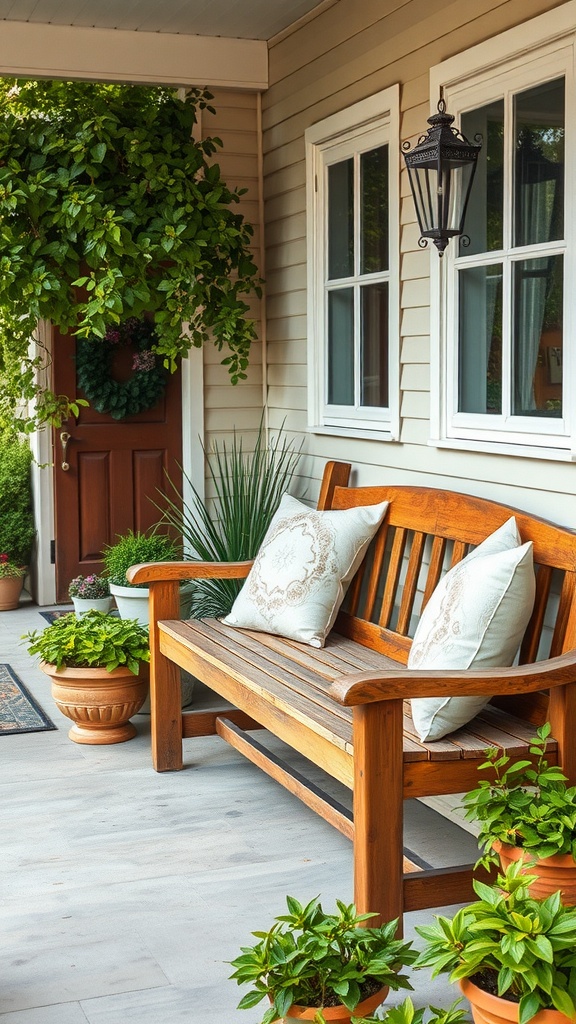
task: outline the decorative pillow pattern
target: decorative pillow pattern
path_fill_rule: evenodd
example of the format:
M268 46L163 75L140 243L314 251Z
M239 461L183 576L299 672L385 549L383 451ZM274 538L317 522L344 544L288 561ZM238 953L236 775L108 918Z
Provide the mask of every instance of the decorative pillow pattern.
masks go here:
M342 510L315 511L288 495L284 495L271 523L248 577L229 614L223 621L229 625L277 634L318 647L323 646L344 597L346 587L353 577L373 536L384 517L388 502Z
M515 520L511 519L447 573L438 585L423 612L417 628L408 661L409 669L458 669L508 666L512 664L532 611L535 593L532 544L519 545ZM414 698L411 703L413 720L420 739L428 741L439 739L470 721L488 703L489 697L473 697ZM507 550L501 547L506 541L514 544Z

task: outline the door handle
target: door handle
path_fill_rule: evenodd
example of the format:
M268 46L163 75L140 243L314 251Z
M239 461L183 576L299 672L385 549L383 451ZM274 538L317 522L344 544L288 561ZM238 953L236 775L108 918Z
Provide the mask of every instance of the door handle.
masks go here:
M67 448L68 444L71 439L70 433L64 430L60 434L60 439L62 450L62 458L61 467L63 471L68 471L70 467L69 463L66 458L67 452Z

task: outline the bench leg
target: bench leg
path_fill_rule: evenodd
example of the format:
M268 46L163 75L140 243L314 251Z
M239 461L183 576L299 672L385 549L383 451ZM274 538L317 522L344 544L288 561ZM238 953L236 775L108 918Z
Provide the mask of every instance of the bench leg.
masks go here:
M159 633L157 625L159 619L174 619L179 617L178 581L168 583L156 582L150 585L150 690L152 759L155 770L159 772L182 769L183 765L182 738L181 680L179 667L161 653L159 645Z
M362 705L354 708L354 898L359 913L375 912L386 922L399 917L399 934L402 930L403 894L403 707L401 699Z

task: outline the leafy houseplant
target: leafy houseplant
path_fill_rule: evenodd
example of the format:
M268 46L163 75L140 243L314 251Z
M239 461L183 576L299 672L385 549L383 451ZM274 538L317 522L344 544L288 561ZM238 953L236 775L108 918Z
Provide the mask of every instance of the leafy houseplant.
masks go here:
M27 567L15 564L9 560L9 556L5 553L0 553L0 579L22 579L27 574Z
M52 679L52 695L59 709L75 722L68 736L77 743L100 744L122 742L132 738L137 731L128 719L140 709L146 696L148 681L144 669L150 657L148 630L135 620L123 620L94 610L80 617L71 613L58 619L42 631L31 631L23 636L29 653L41 655L41 667Z
M182 100L174 89L135 85L5 79L0 85L0 219L5 226L0 243L0 372L6 379L1 402L32 430L34 417L22 415L22 399L37 399L37 419L57 422L76 408L70 398L38 388L35 357L29 355L29 341L43 317L84 338L104 339L107 329L131 317L152 316L157 337L154 347L167 369L174 369L180 356L211 339L224 358L233 383L244 378L255 329L244 297L260 288L250 248L253 231L236 209L243 191L228 188L213 157L223 143L217 138L193 138L199 110L213 112L210 93L192 88Z
M468 1016L465 1010L459 1007L460 1000L456 1000L446 1010L432 1006L426 1008L422 1007L417 1010L409 996L402 1003L387 1010L383 1016L352 1017L351 1024L424 1024L426 1014L426 1024L466 1024Z
M318 1024L326 1024L325 1009L339 1006L343 1013L330 1020L349 1021L353 1011L369 997L373 997L365 1010L374 1009L385 997L385 989L411 988L407 978L398 971L414 962L416 955L409 943L395 938L397 921L373 928L366 927L365 922L375 915L367 914L357 915L355 906L337 901L337 914L325 914L317 897L304 907L292 897L287 897L288 914L277 917L269 931L252 933L259 940L254 946L242 947L242 954L231 963L235 970L231 976L239 984L249 984L253 987L241 1000L239 1008L251 1008L267 997L271 1004L264 1014L261 1024L271 1024L283 1017L295 1016L291 1010L305 1006L313 1009L312 1019Z
M118 586L127 588L131 587L126 578L126 571L132 565L144 562L172 561L178 557L179 548L171 538L164 534L154 532L149 534L130 531L123 535L118 535L116 542L105 547L102 554L106 572L109 582L113 587Z
M549 764L545 755L547 739L552 731L547 723L539 728L530 748L536 763L526 760L512 762L510 757L493 748L486 750L487 759L478 770L490 771L491 779L483 778L475 789L464 796L467 820L477 820L480 824L479 840L484 852L481 862L486 866L498 862L498 856L504 865L513 857L522 856L530 865L530 873L543 874L532 887L533 894L543 896L565 885L574 885L567 902L576 903L576 787L567 785L567 780L560 768ZM553 874L548 885L545 874L551 870ZM570 868L574 874L574 879L567 874Z
M452 981L459 981L467 999L481 1003L486 994L491 1005L498 996L496 1007L490 1006L493 1015L527 1024L543 1009L554 1009L566 1018L576 1018L576 909L563 906L558 892L541 901L530 895L531 877L520 873L521 864L510 865L504 876L499 875L495 887L476 881L473 886L480 900L458 911L452 920L438 916L436 924L416 927L416 931L426 940L426 947L416 961L416 967L431 967L433 976L446 972Z
M230 445L215 443L208 455L207 464L215 496L213 502L206 503L190 479L185 477L193 500L189 507L170 480L176 500L163 496L166 504L157 506L163 513L163 521L183 537L184 547L190 557L211 562L245 561L255 557L282 496L291 483L300 458L300 448L284 436L282 429L267 443L262 421L252 451L247 452L235 432ZM192 617L219 617L229 612L243 582L235 579L195 580L192 591Z
M75 578L70 582L68 590L70 598L76 597L84 599L98 599L108 597L110 592L108 579L94 574L91 574L85 577L81 575Z

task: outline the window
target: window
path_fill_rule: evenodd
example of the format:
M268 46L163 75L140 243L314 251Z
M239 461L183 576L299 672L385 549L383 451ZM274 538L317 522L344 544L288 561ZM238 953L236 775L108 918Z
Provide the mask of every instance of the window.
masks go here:
M437 289L443 309L432 310L432 320L444 324L437 341L440 381L438 439L477 443L483 447L491 441L510 450L550 449L550 454L574 451L574 419L569 413L575 397L573 374L574 352L570 329L576 292L569 284L573 243L567 183L572 177L570 158L576 126L573 113L572 53L565 37L549 47L542 42L550 28L539 18L514 31L505 34L504 61L481 74L473 64L482 59L483 46L473 51L433 70L433 86L459 64L467 70L460 79L446 82L443 97L467 138L481 136L482 146L465 222L466 235L448 248ZM518 49L533 37L533 48L519 56Z
M398 436L398 89L389 89L314 126L306 131L308 199L308 305L310 426L315 429L339 433L368 433L389 438Z

